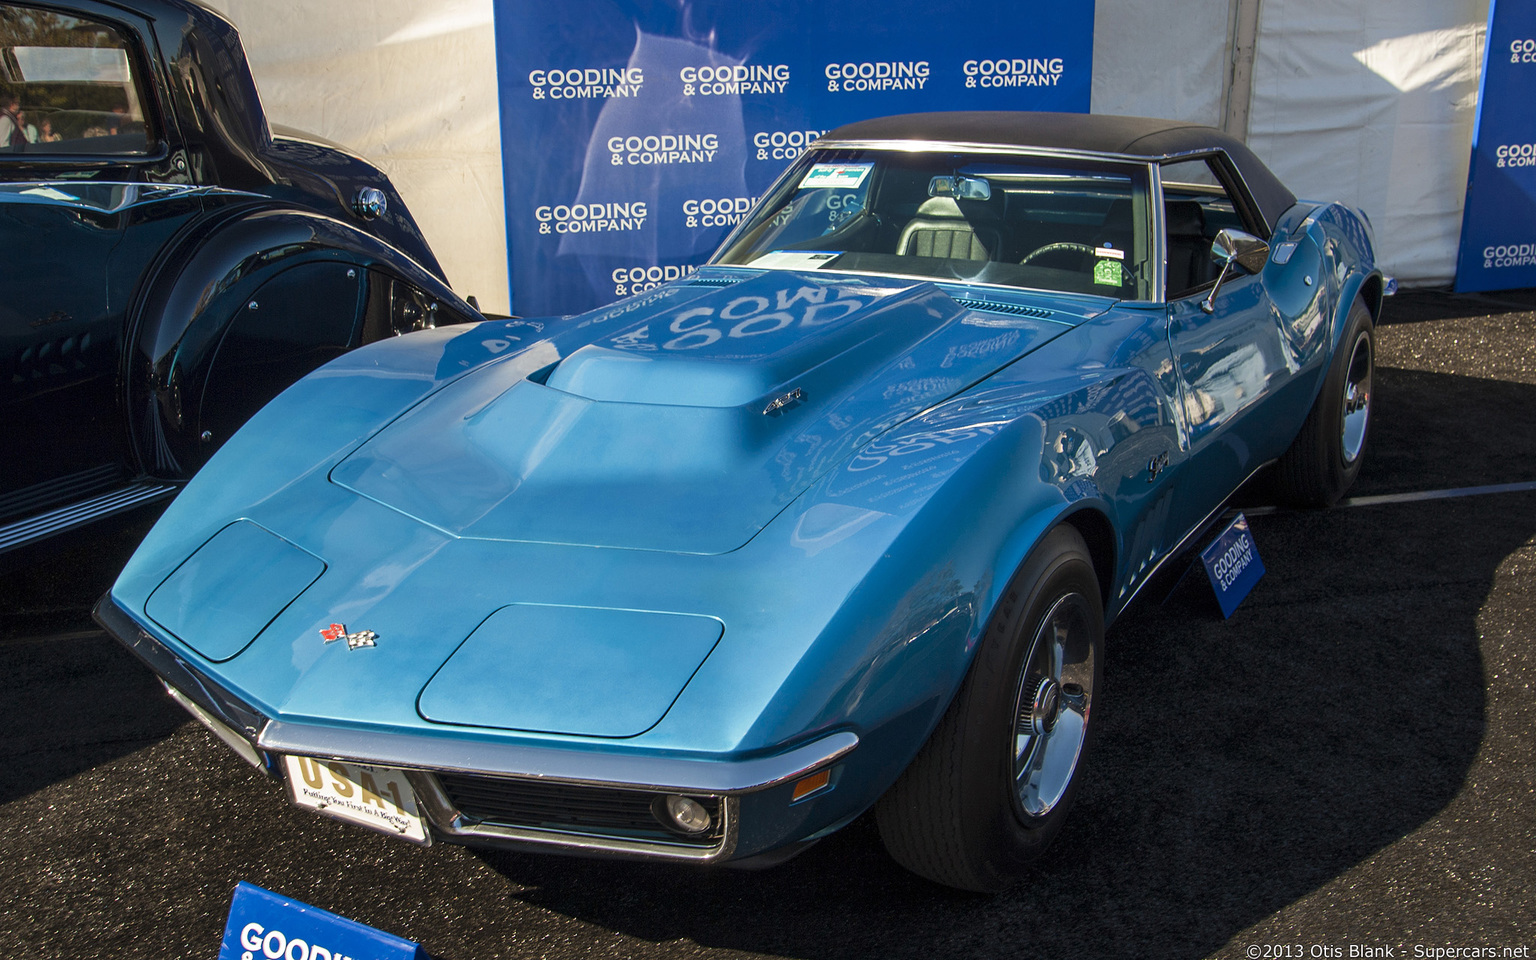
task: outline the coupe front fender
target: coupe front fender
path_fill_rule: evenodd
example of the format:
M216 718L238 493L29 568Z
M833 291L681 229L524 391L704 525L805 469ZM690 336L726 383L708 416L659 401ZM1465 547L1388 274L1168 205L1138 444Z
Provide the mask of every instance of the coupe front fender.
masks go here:
M387 318L368 324L367 310L392 311L396 297L411 299L425 326L480 318L437 277L395 248L341 221L305 211L260 209L205 225L184 239L142 288L131 315L124 382L131 437L143 472L172 479L187 477L242 420L289 383L340 352L397 331ZM256 357L254 375L215 393L213 409L205 407L221 347L237 324L259 338L284 344L284 358ZM388 285L382 309L370 287Z

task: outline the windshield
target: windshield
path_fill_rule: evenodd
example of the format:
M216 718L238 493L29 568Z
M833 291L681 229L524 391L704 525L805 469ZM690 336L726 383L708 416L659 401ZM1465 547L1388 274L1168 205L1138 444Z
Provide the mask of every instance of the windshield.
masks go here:
M713 262L773 268L904 275L1143 300L1153 298L1145 166L1002 154L848 149L814 151L803 156Z

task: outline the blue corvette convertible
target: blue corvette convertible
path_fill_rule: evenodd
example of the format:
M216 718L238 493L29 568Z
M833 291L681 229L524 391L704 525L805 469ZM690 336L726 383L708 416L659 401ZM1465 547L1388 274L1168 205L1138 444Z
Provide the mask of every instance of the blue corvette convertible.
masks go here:
M173 504L96 610L99 620L164 679L171 695L305 807L422 843L442 841L583 854L766 865L786 858L872 808L890 854L913 871L953 887L994 891L1019 874L1060 829L1083 771L1102 671L1104 630L1166 561L1184 555L1243 481L1268 466L1289 501L1322 505L1339 498L1360 470L1370 413L1374 319L1391 284L1375 265L1366 220L1340 204L1300 202L1241 144L1211 129L1153 120L1075 115L959 113L892 117L829 133L792 166L698 274L582 316L423 331L344 354L289 388L230 440Z

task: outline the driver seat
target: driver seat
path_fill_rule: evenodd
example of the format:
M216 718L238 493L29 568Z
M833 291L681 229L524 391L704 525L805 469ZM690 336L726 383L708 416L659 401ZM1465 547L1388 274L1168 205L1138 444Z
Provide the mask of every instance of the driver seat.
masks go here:
M899 239L895 253L902 255L980 261L995 259L994 255L1003 245L997 217L992 216L993 203L989 201L959 200L949 197L931 197L920 205L914 218L905 225Z

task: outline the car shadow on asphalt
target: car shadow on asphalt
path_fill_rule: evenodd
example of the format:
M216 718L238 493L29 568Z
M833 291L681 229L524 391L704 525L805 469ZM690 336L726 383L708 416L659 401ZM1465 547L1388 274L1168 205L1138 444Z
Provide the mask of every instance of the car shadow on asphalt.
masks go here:
M1484 673L1477 620L1502 561L1536 535L1536 494L1527 493L1316 511L1282 511L1253 518L1253 532L1269 572L1231 620L1223 620L1202 574L1189 576L1162 603L1146 602L1112 627L1094 753L1072 818L1047 856L1018 885L991 899L948 891L907 874L886 856L868 815L781 868L755 873L480 852L479 857L522 889L513 895L531 904L658 944L683 939L703 945L795 957L1059 956L1202 956L1425 824L1461 790L1485 734ZM1536 430L1511 439L1509 411L1536 410L1536 386L1386 368L1378 378L1378 432L1355 495L1536 479L1536 457L1511 456L1509 444L1531 445Z
M10 802L166 738L192 718L166 695L162 686L130 653L97 629L0 643L6 662L0 678L0 805Z
M0 671L0 805L167 737L191 718L167 697L157 680L132 655L96 627L89 615L95 600L104 593L163 507L159 506L107 521L6 558L6 565L0 573L0 653L6 668Z

